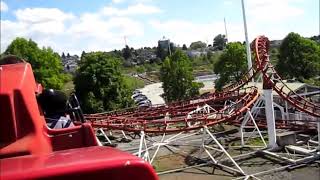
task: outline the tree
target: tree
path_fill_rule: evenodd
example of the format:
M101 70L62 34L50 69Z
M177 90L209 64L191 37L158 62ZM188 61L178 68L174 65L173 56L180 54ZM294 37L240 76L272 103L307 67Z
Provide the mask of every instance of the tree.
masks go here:
M318 43L319 45L320 43L320 35L316 36L312 36L310 39Z
M207 47L206 43L199 41L195 41L197 42L192 42L190 45L190 49L196 50L197 49L202 48L206 48Z
M192 72L192 67L189 59L185 53L184 54L181 50L177 50L173 55L166 58L161 67L160 72L160 80L163 82L162 86L164 90L164 94L163 95L166 101L169 102L186 99L199 94L199 89L204 85L201 83L193 82L194 78Z
M216 36L215 37L213 41L213 46L215 50L223 50L226 46L227 39L226 39L225 35L220 34Z
M183 50L187 50L187 48L186 44L183 44L182 49Z
M114 110L114 109L130 107L134 104L131 98L131 90L126 84L120 70L120 58L116 57L104 52L91 52L84 55L79 63L79 68L76 74L74 81L76 93L78 97L84 112L87 113L93 113Z
M210 61L213 55L212 51L209 50L207 53L207 55L206 55L208 60Z
M81 58L82 57L87 53L84 51L82 51L81 55L80 60Z
M61 58L62 56L62 59L65 59L65 55L63 51Z
M128 59L131 57L132 57L132 51L127 44L123 50L122 49L123 58L127 60Z
M292 78L294 77L300 79L308 79L317 76L319 76L320 72L320 46L316 42L306 38L301 37L298 33L289 33L283 41L280 47L279 54L279 60L276 66L277 71L285 78Z
M18 38L14 39L3 54L10 55L15 55L20 58L23 59L31 64L36 80L40 83L46 88L61 89L64 83L67 79L66 75L62 73L63 71L63 67L60 58L59 54L55 52L50 48L45 48L39 49L35 41L30 40L32 39L27 40L23 38Z
M217 79L215 83L215 87L218 91L221 90L224 85L231 81L239 81L241 78L243 73L247 72L247 68L246 55L245 46L240 43L236 42L237 43L228 43L225 50L224 51L221 55L214 67L214 72L219 75L219 79Z
M172 55L176 50L177 49L175 45L173 45L175 44L171 42L170 45L170 51Z

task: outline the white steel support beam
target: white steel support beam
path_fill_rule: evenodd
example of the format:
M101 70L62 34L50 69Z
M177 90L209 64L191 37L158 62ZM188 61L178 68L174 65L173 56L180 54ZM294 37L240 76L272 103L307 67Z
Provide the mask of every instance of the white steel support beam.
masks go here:
M105 133L103 129L104 128L99 128L98 131L100 131L105 138L107 140L109 144L113 144L112 143L111 141Z
M204 125L204 129L214 141L215 143L228 158L236 167L239 172L241 172L241 174L246 175L244 171L241 168L235 161L231 156L219 142L215 137L209 130L206 125L205 127ZM204 149L216 165L218 163L215 159L206 148L203 144ZM229 169L233 169L234 168L228 167ZM225 167L224 164L223 166ZM219 165L221 165L220 163Z
M254 118L254 115L258 113L258 109L261 108L261 104L265 101L263 97L261 97L255 102L254 106L250 109L248 107L247 112L240 126L241 143L241 147L253 147L251 146L245 145L244 135L246 126L249 121L251 120L255 128L254 129L251 133L249 137L248 136L247 141L248 141L257 129L257 133L258 132L261 139L264 144L264 148L265 147L267 146L260 130Z
M141 131L140 135L141 135L139 147L138 156L139 157L143 159L148 162L150 162L150 158L149 149L151 149L155 147L153 146L149 147L147 146L146 137L146 133L145 135L144 131Z
M151 165L156 156L159 150L161 145L162 145L163 142L165 137L165 133L164 133L159 144L158 143L157 148L150 161L150 163Z
M268 147L271 148L275 148L277 147L276 140L276 136L275 119L274 115L273 98L272 89L263 89L263 91L265 102L265 110L267 122L268 132L268 138L269 142Z
M203 132L202 140L201 144L198 158L201 158L202 156L202 154L205 148L204 145L205 145L205 141L206 131L202 129L201 129Z

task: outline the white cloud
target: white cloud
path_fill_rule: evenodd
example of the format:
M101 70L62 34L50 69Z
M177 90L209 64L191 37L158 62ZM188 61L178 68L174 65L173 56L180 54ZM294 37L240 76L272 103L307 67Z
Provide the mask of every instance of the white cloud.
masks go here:
M0 11L3 12L4 12L8 11L8 7L6 3L3 1L1 1L0 4Z
M122 3L126 0L112 0L112 3L117 4Z
M76 16L70 13L67 13L55 8L26 8L15 11L16 20L1 20L1 51L4 51L6 47L14 38L19 36L21 37L30 38L37 42L41 46L50 46L57 52L67 51L79 54L82 50L89 51L104 51L122 48L124 45L124 36L135 38L140 37L144 34L144 25L140 22L124 16L107 16L103 15L101 10L95 13L85 13L79 16ZM132 9L130 12L133 13Z
M251 40L257 36L263 34L267 36L271 39L281 39L285 37L289 32L293 31L299 33L304 36L311 36L315 31L310 29L308 33L297 26L296 21L299 18L306 18L304 10L302 7L304 0L255 0L245 0L247 19L249 38ZM242 23L242 17L240 22ZM300 22L299 24L304 24Z
M130 6L129 6L125 9L121 9L110 6L104 7L102 10L102 14L109 16L125 16L132 15L149 14L153 14L163 12L158 7L150 5L146 5L139 3L138 4Z
M11 20L1 20L1 51L4 51L6 47L14 38L19 37L31 38L37 42L39 42L39 46L50 46L54 48L59 44L64 42L57 42L55 41L59 36L65 32L66 28L65 24L68 20L72 20L76 17L70 13L65 13L59 9L53 8L27 8L25 9L19 9L14 12L16 19L15 21Z
M67 20L71 20L75 17L74 15L70 13L66 13L56 8L27 8L25 9L18 9L15 13L17 20L20 21L28 23L43 23L52 21L56 21L58 22Z
M224 5L229 6L233 5L233 2L230 0L226 0L222 3L224 3Z
M150 21L150 16L143 16L143 19L135 18L138 15L154 14L164 12L156 6L140 3L148 0L133 0L134 5L130 5L126 8L120 8L110 5L100 9L96 12L86 13L79 15L75 15L56 8L31 8L19 9L14 12L16 20L1 20L1 51L4 51L6 47L15 37L19 36L27 38L31 38L41 46L50 46L57 52L67 51L71 53L75 53L80 54L82 50L87 51L107 51L124 47L124 36L126 36L129 45L134 47L153 46L157 45L157 40L165 36L169 38L175 43L180 44L189 44L194 41L203 41L211 44L215 35L220 34L224 34L224 28L223 19L220 21L212 21L199 23L188 20L184 20L180 18L160 21L153 15ZM303 15L303 11L299 6L300 0L283 0L279 1L273 0L246 0L249 40L251 40L258 35L264 34L273 39L279 39L284 37L288 32L293 31L300 33L305 36L313 35L318 32L307 28L299 27L294 24L288 24L286 20L294 19ZM235 12L236 20L227 17L227 24L229 39L231 41L244 41L244 36L241 12L241 7ZM234 6L236 1L225 1L232 2ZM118 0L117 3L122 3Z
M153 1L154 0L131 0L131 2L136 3L149 3ZM114 4L118 4L123 3L129 1L127 0L112 0L113 5Z
M80 38L87 37L101 39L109 39L114 37L132 36L139 36L143 35L143 25L137 21L131 19L126 17L112 17L107 19L97 14L85 14L81 16L79 21L72 24L69 29L67 33L73 34L75 37Z
M299 7L296 3L298 3L302 1L300 0L280 0L282 1L276 0L248 0L246 4L246 10L248 13L248 17L253 18L251 19L256 21L273 22L280 22L285 20L289 18L293 18L301 15L304 13L303 9Z
M220 34L224 34L224 26L223 21L219 22L203 23L193 23L189 21L183 20L170 20L165 22L155 21L151 21L149 22L151 26L161 33L160 36L165 36L171 39L175 43L182 45L183 44L190 45L191 42L198 41L200 40L209 44L212 44L213 39L216 35ZM236 25L229 25L228 29L233 32L230 35L229 39L233 40L237 40L241 39L242 29L239 23Z

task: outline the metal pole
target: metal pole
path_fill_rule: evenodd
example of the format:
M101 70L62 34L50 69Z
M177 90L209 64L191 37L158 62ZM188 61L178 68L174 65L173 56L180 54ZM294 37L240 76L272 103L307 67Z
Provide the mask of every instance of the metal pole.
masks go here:
M226 39L226 43L228 43L228 34L227 30L226 21L224 17L224 23L225 31Z
M247 26L246 19L245 8L244 4L244 0L241 0L242 4L243 20L244 24L245 36L246 44L246 48L247 60L249 73L251 77L253 76L253 72L251 68L252 68L251 54L249 41L248 38ZM252 78L252 82L254 82L254 78Z

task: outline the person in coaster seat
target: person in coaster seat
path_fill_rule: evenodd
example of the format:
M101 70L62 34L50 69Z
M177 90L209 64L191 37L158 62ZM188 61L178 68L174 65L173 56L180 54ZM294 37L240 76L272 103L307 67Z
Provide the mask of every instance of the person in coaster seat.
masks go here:
M63 128L73 127L74 125L69 115L66 114L68 105L67 104L67 98L65 94L63 92L51 89L44 89L41 94L38 95L37 98L39 104L43 111L46 121L48 127L52 129L56 129Z

